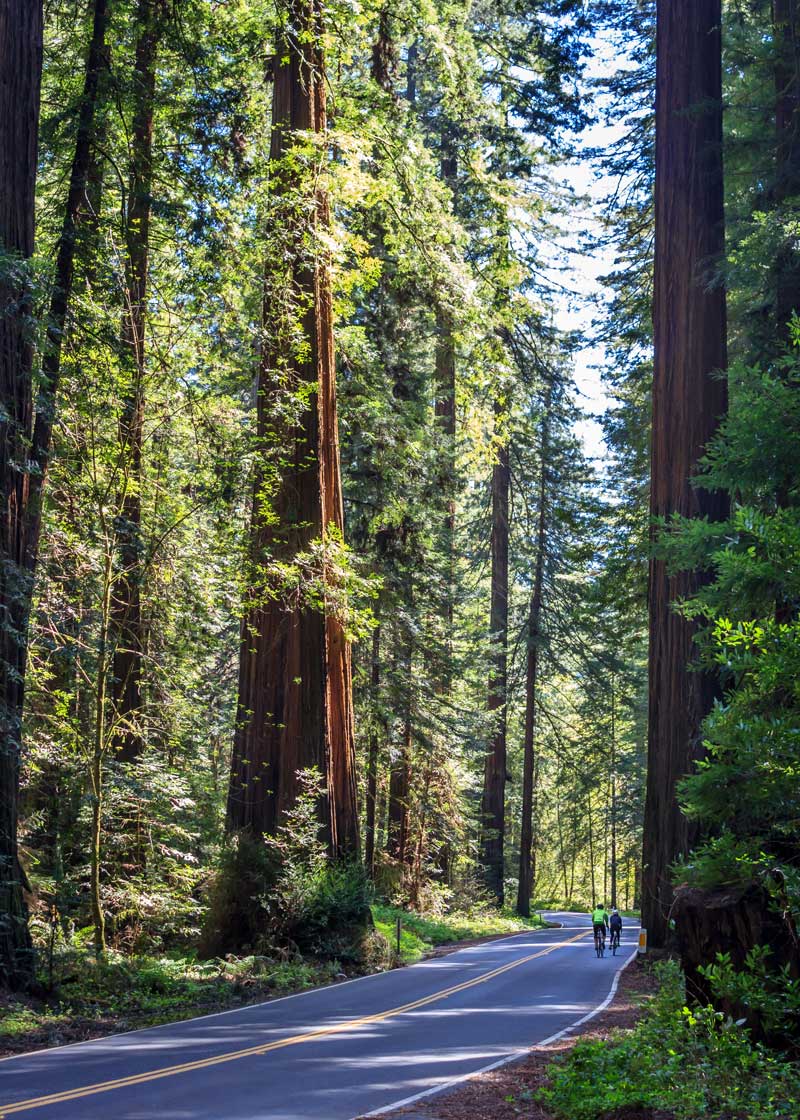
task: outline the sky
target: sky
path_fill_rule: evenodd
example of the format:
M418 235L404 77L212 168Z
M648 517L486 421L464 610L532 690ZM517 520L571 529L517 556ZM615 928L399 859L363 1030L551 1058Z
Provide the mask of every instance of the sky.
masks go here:
M603 198L616 186L608 176L602 174L588 149L607 147L620 137L623 128L599 122L592 125L578 139L579 146L577 159L558 168L559 179L571 188L580 202L571 210L562 245L554 259L563 266L564 255L570 260L570 270L566 275L554 267L553 277L558 283L572 289L556 299L555 325L565 331L585 330L591 336L591 323L602 311L593 301L604 299L604 290L599 278L613 269L614 247L593 245L589 254L583 250L586 234L599 232L599 217ZM602 414L611 403L600 375L605 358L602 346L591 345L591 338L574 356L574 378L579 396L579 404L590 415L578 423L577 430L583 441L587 455L593 459L601 472L608 455L600 423L592 417ZM609 68L619 69L620 60L617 50L609 41L596 37L593 43L594 54L586 66L586 79L602 77Z

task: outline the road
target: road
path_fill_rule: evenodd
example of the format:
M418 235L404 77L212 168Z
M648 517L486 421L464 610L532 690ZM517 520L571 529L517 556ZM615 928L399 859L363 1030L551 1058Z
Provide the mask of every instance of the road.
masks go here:
M607 999L617 970L632 955L639 930L626 928L620 954L596 959L587 918L565 914L552 916L564 926L487 942L406 968L215 1015L11 1058L0 1062L0 1117L26 1115L35 1120L348 1120L384 1109L496 1063L573 1025Z

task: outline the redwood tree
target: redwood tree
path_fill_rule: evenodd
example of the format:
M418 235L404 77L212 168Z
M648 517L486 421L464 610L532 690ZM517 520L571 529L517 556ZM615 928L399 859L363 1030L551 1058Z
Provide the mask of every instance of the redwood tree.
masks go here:
M538 682L546 548L548 527L547 482L552 387L549 383L541 429L541 449L534 575L529 607L526 666L526 691L523 748L523 776L517 908L519 914L526 917L530 915L531 894L535 879L535 857L533 841L533 822L536 766L535 753L536 709L538 698Z
M118 569L113 591L113 618L116 644L112 668L114 701L119 729L114 738L120 759L131 762L141 753L144 743L138 724L142 700L141 682L145 640L141 603L143 564L141 532L142 503L141 494L145 399L145 339L153 163L153 125L156 54L161 25L159 0L139 0L136 19L137 35L133 73L133 105L128 196L125 219L124 304L122 320L122 360L129 382L122 404L120 423L120 452L122 483L122 500L117 525L119 548Z
M309 141L309 133L323 138L326 131L326 94L321 0L289 0L281 19L273 62L270 204L267 222L262 351L257 388L258 469L256 473L250 542L251 583L241 637L238 705L227 813L228 830L272 834L298 795L297 771L315 767L325 776L326 794L322 818L332 853L357 853L358 833L350 649L342 623L329 602L333 550L344 526L336 406L331 286L328 263L319 239L329 226L328 200L318 184L325 147ZM299 571L296 584L274 574L276 563ZM311 597L301 565L310 564L319 593Z
M33 300L28 261L34 250L34 204L42 58L42 4L34 0L9 0L0 6L0 258L0 479L3 507L0 523L0 610L3 619L0 629L0 984L15 988L25 987L33 978L33 957L23 890L25 878L19 861L17 831L21 740L28 630L36 549L32 539L29 460L33 423Z
M505 791L507 767L506 722L508 597L510 461L508 438L504 432L498 448L491 481L491 579L490 632L493 644L492 665L488 696L488 711L496 720L491 742L485 761L484 789L482 803L482 860L487 885L499 906L503 903L505 812ZM495 416L501 416L502 408L496 403Z
M721 72L721 0L659 0L657 7L657 45L654 338L651 467L651 517L668 518L671 514L719 519L726 515L726 498L691 485L692 474L727 405L725 380L718 374L726 367L726 317L724 289L713 280L712 269L724 251ZM701 753L700 724L715 698L714 679L691 668L693 627L675 611L673 603L692 594L702 576L695 571L668 573L664 561L656 556L650 561L649 592L650 623L648 769L645 818L642 919L653 945L664 944L672 895L670 864L689 848L693 838L676 800L676 784Z

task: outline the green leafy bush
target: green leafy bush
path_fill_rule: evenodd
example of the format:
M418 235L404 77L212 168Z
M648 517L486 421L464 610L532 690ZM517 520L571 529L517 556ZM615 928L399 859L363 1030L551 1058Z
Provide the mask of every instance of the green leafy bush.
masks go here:
M300 794L275 836L257 839L242 835L235 838L224 853L212 891L201 956L221 955L230 951L270 952L277 948L356 964L388 956L388 949L376 941L370 909L371 888L360 860L331 860L320 836L318 805L322 791L320 775L314 770L299 773Z
M610 1042L582 1040L565 1060L556 1062L549 1086L540 1092L540 1099L564 1120L595 1120L617 1109L658 1109L671 1111L678 1120L795 1120L800 1104L800 1065L754 1041L742 1021L735 1022L710 1006L692 1010L686 1006L682 975L676 963L670 962L659 967L660 990L638 1027Z

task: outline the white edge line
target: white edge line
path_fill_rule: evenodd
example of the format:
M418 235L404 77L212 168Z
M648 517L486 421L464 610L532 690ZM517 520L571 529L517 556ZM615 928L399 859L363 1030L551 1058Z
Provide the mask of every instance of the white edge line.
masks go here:
M434 964L459 952L470 953L523 936L552 932L554 928L571 928L563 925L559 927L547 926L541 928L525 929L505 936L485 940L477 945L469 946L436 956L426 958L408 965L387 969L342 981L334 981L281 997L265 1000L199 1016L194 1016L121 1032L114 1032L97 1037L0 1057L0 1063L52 1053L64 1049L106 1042L136 1034L141 1034L164 1029L170 1026L179 1026L208 1019L249 1011L294 999L388 975L399 970Z
M451 1079L438 1085L370 1112L360 1114L352 1120L367 1120L374 1117L379 1117L397 1109L413 1104L423 1099L446 1091L459 1084L521 1059L534 1049L554 1043L575 1030L605 1010L612 1001L616 993L621 975L624 970L637 955L639 949L635 949L619 968L614 976L610 990L604 1001L587 1014L565 1029L531 1046L515 1050L497 1061L474 1071Z

